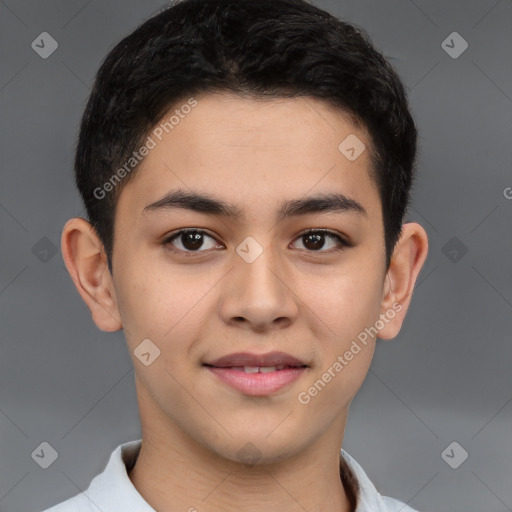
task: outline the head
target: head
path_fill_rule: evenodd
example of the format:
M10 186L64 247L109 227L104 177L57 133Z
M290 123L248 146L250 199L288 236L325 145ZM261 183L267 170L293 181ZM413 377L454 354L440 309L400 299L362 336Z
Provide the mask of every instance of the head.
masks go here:
M184 0L144 23L110 52L99 71L82 120L75 162L76 181L90 220L72 219L63 232L62 244L65 262L98 327L109 332L123 328L135 365L141 409L190 441L233 460L249 439L268 460L277 460L322 440L322 435L343 428L349 404L367 373L377 336L390 339L398 334L427 251L426 232L416 224L403 225L413 179L417 134L399 77L362 31L301 0ZM305 365L298 378L290 386L265 394L234 390L210 370L219 357L241 352L262 355L277 351L293 355ZM146 366L135 356L144 339L152 342L143 349L160 355ZM345 140L356 146L357 158L347 158ZM175 236L181 228L197 228L200 232ZM292 419L273 431L290 409ZM317 380L317 391L307 391Z
M386 266L399 236L413 180L417 134L401 81L391 66L372 45L363 31L301 0L213 1L187 0L171 7L145 23L118 44L108 55L99 71L82 120L75 162L76 183L84 202L89 219L103 243L111 271L116 205L123 188L137 173L139 160L128 162L134 153L144 146L147 137L171 109L200 94L222 92L259 99L302 97L316 98L349 116L356 127L364 127L370 134L371 175L378 189L384 224Z

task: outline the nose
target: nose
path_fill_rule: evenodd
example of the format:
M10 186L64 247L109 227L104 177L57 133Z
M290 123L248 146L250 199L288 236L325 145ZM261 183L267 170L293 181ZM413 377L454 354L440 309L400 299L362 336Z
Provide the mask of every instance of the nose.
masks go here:
M261 332L283 328L292 324L297 317L298 311L297 303L298 297L294 294L291 273L268 246L255 260L249 263L235 254L233 267L226 277L221 304L221 316L226 324L255 331Z

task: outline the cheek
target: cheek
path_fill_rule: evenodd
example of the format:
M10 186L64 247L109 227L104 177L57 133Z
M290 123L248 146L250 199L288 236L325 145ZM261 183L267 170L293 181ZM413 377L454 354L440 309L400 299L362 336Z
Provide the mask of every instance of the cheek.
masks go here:
M179 339L192 339L195 335L202 308L207 302L203 300L214 285L187 272L173 272L155 266L148 265L144 267L128 268L118 273L118 283L116 287L116 292L119 310L127 341L132 348L146 338L150 338L164 353L170 345L179 350Z
M322 278L320 286L309 286L303 285L302 292L306 306L315 313L317 320L317 327L320 331L321 339L331 339L333 348L340 349L367 327L374 324L379 317L382 289L382 285L380 275L362 262L360 266L351 265Z
M379 287L374 283L378 282L369 278L363 279L342 278L331 281L329 292L314 298L315 306L310 308L320 312L316 324L318 330L315 334L317 341L317 364L310 378L301 391L302 395L298 396L300 404L309 403L317 415L333 421L349 404L361 386L368 372L374 353L376 338L369 335L367 330L379 319L380 303L378 299Z

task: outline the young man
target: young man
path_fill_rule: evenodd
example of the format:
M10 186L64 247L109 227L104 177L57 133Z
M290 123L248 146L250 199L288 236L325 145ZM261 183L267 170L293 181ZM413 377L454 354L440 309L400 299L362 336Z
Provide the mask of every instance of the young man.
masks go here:
M97 326L106 332L123 329L133 362L143 438L119 446L86 491L48 510L53 512L248 511L403 512L413 510L397 500L381 496L356 461L341 448L349 406L367 374L377 340L396 337L409 305L414 285L427 254L427 233L416 223L402 224L409 198L416 148L416 131L400 79L360 30L301 0L184 0L146 22L111 51L99 72L83 118L75 162L76 180L90 219L68 220L61 237L64 261Z

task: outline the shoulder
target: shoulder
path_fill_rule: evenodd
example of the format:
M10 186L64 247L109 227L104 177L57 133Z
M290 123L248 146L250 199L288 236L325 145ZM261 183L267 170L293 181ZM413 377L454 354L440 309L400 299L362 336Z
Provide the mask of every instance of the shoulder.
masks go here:
M141 445L141 439L120 444L112 453L104 471L95 476L86 490L41 512L99 512L116 512L121 509L125 512L154 512L134 487L129 478L128 471L132 466L138 455Z
M97 508L83 492L77 495L66 500L41 512L97 512Z
M417 510L413 509L406 504L402 502L392 498L384 496L381 496L382 500L386 506L386 512L418 512Z

